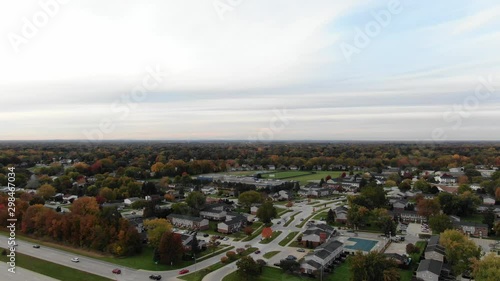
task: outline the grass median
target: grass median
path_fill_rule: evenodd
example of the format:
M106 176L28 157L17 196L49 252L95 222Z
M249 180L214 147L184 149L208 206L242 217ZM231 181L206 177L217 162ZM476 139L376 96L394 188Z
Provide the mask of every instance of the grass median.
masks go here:
M262 244L267 244L274 240L277 237L283 232L281 231L274 231L271 236L272 237L264 239L258 243Z
M294 237L296 237L299 232L298 231L294 231L294 232L289 233L283 240L279 242L279 245L284 247L285 246L291 241L292 241Z
M292 215L288 221L284 224L285 227L290 226L288 225L292 223L295 218L296 215L300 213L301 212L296 212L296 213Z

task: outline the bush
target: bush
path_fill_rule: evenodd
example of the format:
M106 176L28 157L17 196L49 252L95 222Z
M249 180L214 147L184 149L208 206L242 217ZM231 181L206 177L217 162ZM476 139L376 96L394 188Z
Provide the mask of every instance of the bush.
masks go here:
M237 248L236 251L239 255L242 255L245 250L244 248Z
M223 256L224 257L221 257L220 261L222 262L220 263L224 263L228 262L229 258L225 256Z
M406 249L406 253L409 255L416 253L419 253L420 251L420 249L413 244L412 243L408 243L410 244L407 244Z
M227 257L231 260L235 260L236 258L236 253L233 251L228 251L226 254Z

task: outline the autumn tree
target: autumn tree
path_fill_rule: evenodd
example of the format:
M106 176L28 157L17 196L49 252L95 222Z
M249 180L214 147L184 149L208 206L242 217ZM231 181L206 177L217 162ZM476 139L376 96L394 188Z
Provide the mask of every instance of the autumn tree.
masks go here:
M182 261L182 257L184 253L184 248L182 242L181 235L170 231L168 231L163 233L160 240L159 249L160 260L162 264L169 265L177 264Z
M460 231L454 229L450 230L445 230L440 236L440 243L445 249L446 254L446 258L455 273L460 274L465 270L470 267L472 258L479 258L481 253L481 248Z
M154 248L155 248L159 247L161 240L162 237L165 232L171 232L172 230L172 226L168 220L159 218L161 219L157 219L145 220L144 222L144 226L147 231L148 239L150 245Z
M440 213L441 209L438 199L434 198L435 199L425 199L421 200L417 203L418 213L418 214L427 218L427 219L432 215L436 215Z
M483 258L479 260L480 259L473 259L472 262L473 276L476 281L497 281L500 275L500 257L496 256L494 253L490 253Z
M388 213L387 209L381 208L377 208L372 211L372 216L375 223L377 227L379 227L381 231L385 234L395 234L396 232L396 225L394 221L392 216Z
M253 191L247 191L240 194L238 198L239 204L240 204L245 208L247 209L251 207L252 204L261 203L262 201L262 197L260 193L252 190Z
M116 194L111 188L107 187L104 187L99 190L99 196L100 196L106 199L106 201L112 201L116 199Z
M362 252L358 251L355 255L351 256L349 263L349 267L352 274L351 281L363 281L367 280L374 281L397 281L401 278L398 270L397 265L392 259L388 258L382 253L376 251L372 251L367 254L363 254Z
M243 231L244 231L245 234L249 236L250 235L253 233L253 228L250 226L246 226Z
M369 211L366 207L362 206L359 206L355 204L351 204L351 208L348 210L347 217L348 224L352 226L355 231L360 225L364 225L367 219L368 213L369 215Z
M256 216L264 223L270 223L273 218L277 217L277 211L275 207L274 208L273 203L268 201L264 203L258 208Z
M56 188L51 185L47 184L44 184L37 189L37 194L44 198L46 200L52 197L56 194Z
M99 213L99 206L95 198L93 197L81 197L74 201L71 207L71 212L76 215L82 215L80 216L89 215L95 215Z

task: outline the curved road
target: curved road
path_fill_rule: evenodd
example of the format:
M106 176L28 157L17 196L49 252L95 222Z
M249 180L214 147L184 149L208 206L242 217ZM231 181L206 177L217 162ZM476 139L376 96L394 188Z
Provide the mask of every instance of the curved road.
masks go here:
M80 262L76 263L70 261L76 255L54 248L43 246L39 249L33 248L33 243L18 239L18 252L46 260L69 267L88 272L115 280L122 281L149 280L149 275L154 274L159 274L163 276L162 280L178 280L178 270L166 271L150 271L133 269L91 258L83 256L78 256ZM262 254L271 251L282 251L268 261L268 265L276 262L291 254L299 257L306 254L298 252L294 248L283 247L277 244L288 235L292 231L301 231L308 226L304 225L301 229L295 226L300 220L308 217L312 212L314 206L303 203L294 205L291 209L295 212L286 213L282 219L288 220L290 216L298 211L302 211L295 218L293 222L287 227L275 223L279 220L274 220L273 231L281 230L283 232L269 244L260 244L260 235L251 241L243 242L231 242L230 244L238 248L244 248L246 244L258 248L263 252L260 254L250 254L255 259L262 258ZM202 281L220 281L223 277L236 269L235 262L208 274ZM226 253L223 253L219 255L208 259L186 268L192 272L209 266L220 261L220 257ZM26 280L55 280L53 279L42 279L39 276L35 278L36 273L20 273L30 277L26 277ZM7 237L0 235L0 245L7 245ZM111 272L115 268L120 268L123 272L118 275ZM337 203L331 203L326 206L331 207ZM27 272L27 270L22 270L18 272ZM16 281L20 280L16 274ZM323 206L315 208L320 210Z

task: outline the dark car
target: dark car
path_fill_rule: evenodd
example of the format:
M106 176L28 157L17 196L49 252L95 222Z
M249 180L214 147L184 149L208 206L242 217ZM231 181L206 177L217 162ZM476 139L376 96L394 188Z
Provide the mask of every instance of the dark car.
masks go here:
M275 263L272 265L279 267L280 267L281 263Z
M38 248L36 249L40 248L40 245L33 245L33 248Z
M208 237L210 235L208 234L204 234L203 237Z
M257 254L260 254L261 252L262 251L258 250L253 253Z
M155 280L161 280L162 276L161 278L161 275L159 275L153 274L149 276L150 279Z
M116 268L112 270L112 273L117 274L121 274L121 270L117 268Z
M292 255L290 255L285 258L288 260L295 260L298 258Z

